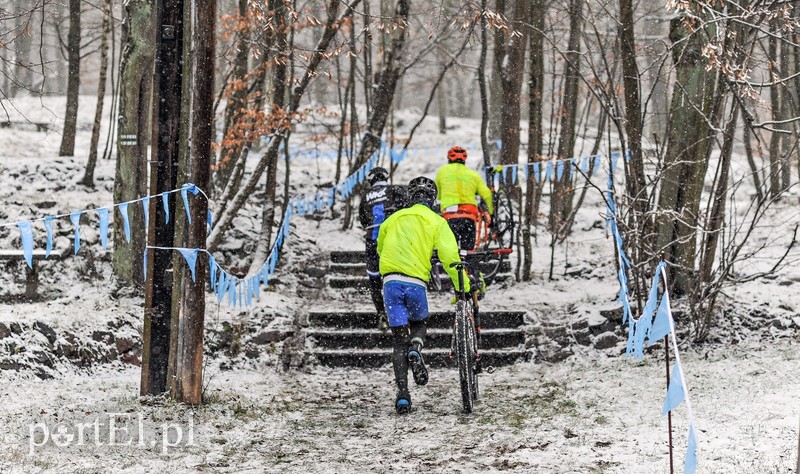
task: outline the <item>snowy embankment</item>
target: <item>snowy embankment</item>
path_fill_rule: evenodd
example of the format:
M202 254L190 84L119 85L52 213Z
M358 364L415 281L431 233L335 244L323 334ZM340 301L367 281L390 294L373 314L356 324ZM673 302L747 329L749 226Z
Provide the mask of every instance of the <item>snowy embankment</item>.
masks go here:
M321 286L329 250L361 248L359 229L340 230L341 219L297 218L270 289L250 311L231 310L208 297L206 405L195 410L158 400L138 400L138 390L142 295L137 291L118 287L111 278L110 259L99 246L96 220L82 226L83 247L77 256L41 265L39 302L18 303L11 297L24 291L24 267L0 262L0 367L0 427L0 471L108 471L335 472L416 470L478 472L509 469L525 472L668 472L666 418L659 416L665 393L663 354L658 344L640 364L623 360L624 338L613 310L617 307L612 245L603 226L604 203L592 190L576 219L575 234L554 255L554 280L549 280L549 234L540 225L535 248L534 282L492 289L483 304L487 309L526 309L534 362L496 370L481 377L482 399L473 416L460 415L455 371L436 370L428 387L411 391L416 411L411 417L397 418L391 409L394 396L390 368L376 371L334 370L309 365L283 340L297 330L310 308L369 309L369 298L339 293ZM784 267L773 279L752 281L726 292L724 317L708 345L682 347L683 365L697 423L699 472L786 472L795 463L798 416L797 331L800 321L795 285L800 279L800 267ZM76 185L85 164L90 132L79 130L75 158L57 158L59 134L12 128L0 130L0 223L110 204L114 161L99 161L95 191ZM396 170L395 181L402 183L420 174L431 176L444 160L441 150L452 144L475 145L476 120L451 119L452 131L439 136L433 119L420 129L411 147L418 149ZM260 223L260 208L255 202L243 209L216 259L227 268L243 266L252 251ZM780 255L789 230L797 220L794 194L772 210L753 243L767 245L766 256ZM292 193L308 192L333 181L335 162L299 158L292 162ZM50 436L58 426L75 435L78 424L97 420L99 427L80 445L57 446ZM109 415L131 431L143 433L147 443L109 446ZM18 102L26 116L63 113L63 99L45 98ZM683 405L675 414L675 460L681 466L686 444L686 417ZM56 223L57 246L69 247L72 227L67 218ZM19 248L17 228L0 229L0 248ZM81 97L81 124L92 121L93 98ZM741 272L772 266L768 257L739 268ZM405 111L398 134L405 134L417 118ZM187 436L162 442L172 423ZM431 303L434 308L447 309L449 297L436 294ZM43 229L37 229L37 248L43 245ZM470 165L478 167L477 153L471 154Z

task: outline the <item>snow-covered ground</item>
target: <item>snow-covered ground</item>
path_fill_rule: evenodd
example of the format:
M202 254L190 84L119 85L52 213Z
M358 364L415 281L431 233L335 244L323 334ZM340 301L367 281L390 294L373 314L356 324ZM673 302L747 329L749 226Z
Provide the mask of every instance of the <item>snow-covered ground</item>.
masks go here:
M251 311L231 310L208 297L209 352L204 406L194 409L159 400L138 400L139 370L131 356L141 327L142 295L111 281L109 258L99 246L96 221L81 227L84 244L78 256L41 264L42 301L12 304L7 296L24 291L24 271L20 264L0 263L0 364L20 364L19 370L0 370L0 472L210 471L215 472L392 472L402 470L442 472L668 472L666 418L660 415L665 393L663 355L658 347L641 362L625 361L618 345L603 351L575 344L567 360L553 364L537 359L481 376L482 400L471 417L460 413L455 371L434 370L429 386L411 391L416 412L400 419L392 411L394 395L390 370L346 370L294 364L284 371L283 342L254 344L251 338L269 331L292 331L297 317L318 308L369 309L369 301L312 286L304 275L308 268L326 268L326 251L361 248L360 229L341 230L341 220L297 218L274 282ZM722 303L726 311L711 344L682 347L683 364L698 431L699 472L786 472L795 466L799 415L797 337L800 315L794 284L800 281L800 266L784 267L773 279L752 281L727 291ZM591 192L576 219L575 234L554 255L555 280L549 280L549 234L541 227L535 248L535 281L491 290L483 307L526 310L531 328L547 325L572 329L575 323L617 306L612 244L602 224L603 202ZM0 223L110 204L115 162L99 161L96 190L76 185L83 173L89 140L88 126L79 130L75 158L57 158L60 134L25 128L0 129ZM448 135L440 135L432 118L415 135L410 156L397 169L394 181L402 183L420 174L431 176L444 160L443 150L453 144L476 145L475 120L450 118ZM768 247L739 272L771 267L797 221L797 196L792 194L769 213L754 242ZM217 258L225 267L242 266L253 249L261 212L257 205L247 205L234 223L235 229ZM333 181L335 162L302 158L292 161L292 191L299 194ZM64 99L28 97L6 108L36 121L49 120L58 125ZM109 445L109 415L131 431L144 433L145 445ZM673 416L676 466L682 466L686 443L686 408L682 405ZM85 428L85 444L59 447L52 438L43 444L43 433L77 434L76 424L97 421L99 429ZM87 354L81 368L48 355L53 349L71 344ZM0 227L0 249L19 248L18 230ZM66 218L56 223L57 246L69 247L72 224ZM247 347L237 354L219 341L240 330ZM95 100L82 96L80 123L90 124ZM407 134L417 117L402 111L398 135ZM448 297L435 294L432 307L448 308ZM164 427L176 446L162 447ZM42 248L44 231L37 228L37 246ZM22 330L2 336L15 322ZM468 162L476 168L480 160L474 152ZM25 369L35 362L39 371Z

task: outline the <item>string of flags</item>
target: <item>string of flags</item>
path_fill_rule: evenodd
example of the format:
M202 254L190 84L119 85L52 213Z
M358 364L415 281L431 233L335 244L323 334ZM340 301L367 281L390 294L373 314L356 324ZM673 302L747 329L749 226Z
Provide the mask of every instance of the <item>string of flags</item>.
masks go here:
M607 183L607 222L616 250L618 261L619 299L623 309L623 324L628 324L628 333L626 349L626 356L635 359L644 359L644 341L648 347L670 335L671 344L675 358L661 415L665 416L686 401L689 428L687 438L687 449L684 461L684 474L692 474L696 472L697 441L694 420L677 344L674 321L671 311L666 278L666 263L662 261L656 268L646 303L639 318L634 318L630 307L627 274L631 267L630 262L624 251L622 238L619 231L617 219L617 208L615 203L614 182L615 160L612 152ZM659 285L663 280L663 290L661 298L658 297Z
M529 179L532 172L535 182L547 182L555 180L561 180L565 173L570 174L573 167L580 170L584 175L588 175L590 171L596 175L602 165L603 154L596 154L579 157L575 157L520 164L491 165L486 167L486 171L499 173L501 182L505 184L517 184L519 174L524 173L525 180ZM610 157L610 165L611 175L615 172L619 158L623 155L619 152L611 152ZM626 153L626 161L630 160L630 154Z
M126 240L129 244L131 240L131 230L129 214L129 206L141 203L146 227L149 225L149 203L151 198L160 199L166 212L165 219L169 223L169 199L174 194L180 194L187 217L191 223L188 194L196 195L201 194L207 198L207 194L190 182L178 188L166 191L159 194L146 196L131 200L93 209L85 209L62 214L52 215L34 219L4 223L0 224L0 227L6 227L15 226L19 229L24 258L28 266L33 269L32 262L34 246L34 223L42 222L46 233L45 258L49 257L53 249L53 222L58 219L68 217L73 225L73 242L74 254L77 254L81 246L80 222L81 216L85 214L94 213L98 216L100 240L104 251L107 250L108 238L109 218L113 216L114 209L118 212L123 222L123 227ZM207 220L209 227L213 224L210 210L207 215Z
M398 163L404 159L410 154L418 154L427 156L436 155L444 157L449 149L448 147L394 147L384 139L381 143L378 153L381 158L387 158L394 164ZM298 159L317 160L315 159L332 160L336 160L339 156L339 151L334 149L320 149L316 148L308 149L294 149L290 147L290 151L289 155L291 160ZM351 153L349 149L344 149L342 152L344 156L352 159ZM468 150L477 150L478 146L474 145L468 145L463 147ZM502 141L498 140L495 143L499 150Z
M265 262L257 270L251 270L249 276L242 278L237 277L221 267L207 250L199 248L193 249L178 247L164 247L148 246L145 250L144 264L146 269L148 250L157 250L177 251L182 255L190 271L194 282L197 256L201 252L208 255L210 275L209 284L219 303L226 299L229 307L251 307L253 300L260 301L261 284L267 287L279 261L282 248L286 240L290 235L292 217L317 213L330 208L335 204L337 196L345 200L351 196L356 186L364 182L370 170L376 167L381 155L377 151L368 161L339 183L328 188L292 198L288 202L274 243ZM395 159L401 161L406 158L407 154L398 153Z

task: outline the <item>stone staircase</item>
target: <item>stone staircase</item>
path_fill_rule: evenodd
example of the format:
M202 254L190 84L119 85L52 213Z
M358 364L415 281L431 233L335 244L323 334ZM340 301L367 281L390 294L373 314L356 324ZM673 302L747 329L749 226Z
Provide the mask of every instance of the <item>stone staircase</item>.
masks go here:
M309 313L307 326L304 331L304 349L307 360L329 366L356 367L379 367L391 363L392 341L391 331L381 331L377 329L377 314L373 311L327 310L313 310ZM526 347L525 311L491 311L487 308L481 308L481 355L484 367L507 365L530 359L533 352ZM371 308L363 251L333 251L331 255L326 280L328 287L343 295L351 307L353 299L362 300L364 305ZM433 311L428 318L428 328L425 349L426 362L433 366L456 365L450 358L453 317L453 311ZM506 260L500 270L510 276L511 266ZM447 281L443 288L452 292L452 287L446 274L444 276Z
M357 367L378 367L391 363L392 342L391 331L376 330L377 316L375 312L329 311L313 311L309 313L308 326L305 331L306 354L322 365ZM525 348L524 312L513 311L482 311L481 316L481 355L484 367L507 365L530 359L532 353ZM456 365L450 359L453 312L432 312L428 318L428 329L424 352L427 363L435 366Z

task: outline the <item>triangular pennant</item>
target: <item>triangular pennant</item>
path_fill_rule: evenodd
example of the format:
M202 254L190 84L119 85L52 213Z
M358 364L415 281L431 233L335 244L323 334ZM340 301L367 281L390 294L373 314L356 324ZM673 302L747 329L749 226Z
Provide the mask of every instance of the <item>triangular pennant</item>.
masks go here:
M20 231L24 258L30 269L33 269L32 260L33 262L33 248L34 246L32 228L30 222L20 222L16 224Z
M44 218L44 223L46 230L46 247L45 258L48 258L53 248L53 233L52 222L57 218L53 216L48 216Z
M149 202L150 198L151 197L147 196L141 199L145 221L145 226L146 232L148 228L149 230Z
M559 159L556 163L556 178L559 182L561 180L564 173L564 161Z
M79 225L80 217L83 211L77 211L70 214L70 219L73 224L74 228L74 254L76 255L78 253L81 244L80 239L80 231Z
M697 462L696 456L697 448L697 442L694 424L691 422L689 429L688 435L687 450L684 465L684 474L695 474Z
M220 272L219 277L217 284L217 291L216 291L218 303L222 304L221 303L224 297L226 291L228 287L227 282L228 274L220 268Z
M516 184L517 180L518 169L518 165L514 165L512 168L512 174L511 181L512 179L512 184Z
M249 307L252 305L252 279L248 279L247 281L246 279L246 292L245 290L246 296L246 306Z
M662 410L662 416L678 407L685 400L685 392L681 373L679 363L676 361L673 367L665 401Z
M254 279L253 292L254 296L257 301L260 301L260 286L261 282L260 275L257 275Z
M170 218L169 201L169 192L164 192L161 194L163 209L164 209L165 217L165 223L169 223Z
M118 208L123 220L124 231L127 243L131 243L131 233L129 220L128 213L128 208L129 202L124 202L119 204Z
M507 175L508 167L506 166L504 166L500 169L502 170L501 173L502 182L505 184L507 181Z
M209 230L213 229L213 219L212 212L209 210L207 210L207 223Z
M145 247L143 253L143 276L145 281L147 281L148 272L147 269L147 255L148 247Z
M657 312L648 336L648 347L670 334L672 329L671 313L668 292L665 291L659 304Z
M231 277L228 282L228 307L235 307L237 286L236 284L237 278L235 277Z
M181 188L180 192L184 205L184 207L188 222L190 224L192 223L187 193L188 189L187 185L185 185L185 186Z
M96 210L99 217L99 228L101 243L104 251L108 250L107 249L108 239L109 215L109 209L104 207Z
M209 281L212 291L216 294L217 290L216 286L217 276L217 267L216 262L213 256L209 253L208 257L209 261Z
M198 249L184 249L182 248L178 250L184 258L190 270L193 282L196 282L195 271L196 262L198 251Z
M584 174L588 174L589 168L589 157L587 156L582 157L581 169Z
M546 163L545 178L546 181L551 181L553 172L553 162L551 161L547 161Z
M599 154L594 156L593 168L594 166L593 172L596 173L598 172L601 166L601 154L600 156Z
M541 167L541 162L534 162L532 165L534 173L534 178L537 183L541 181L541 172L540 165Z

